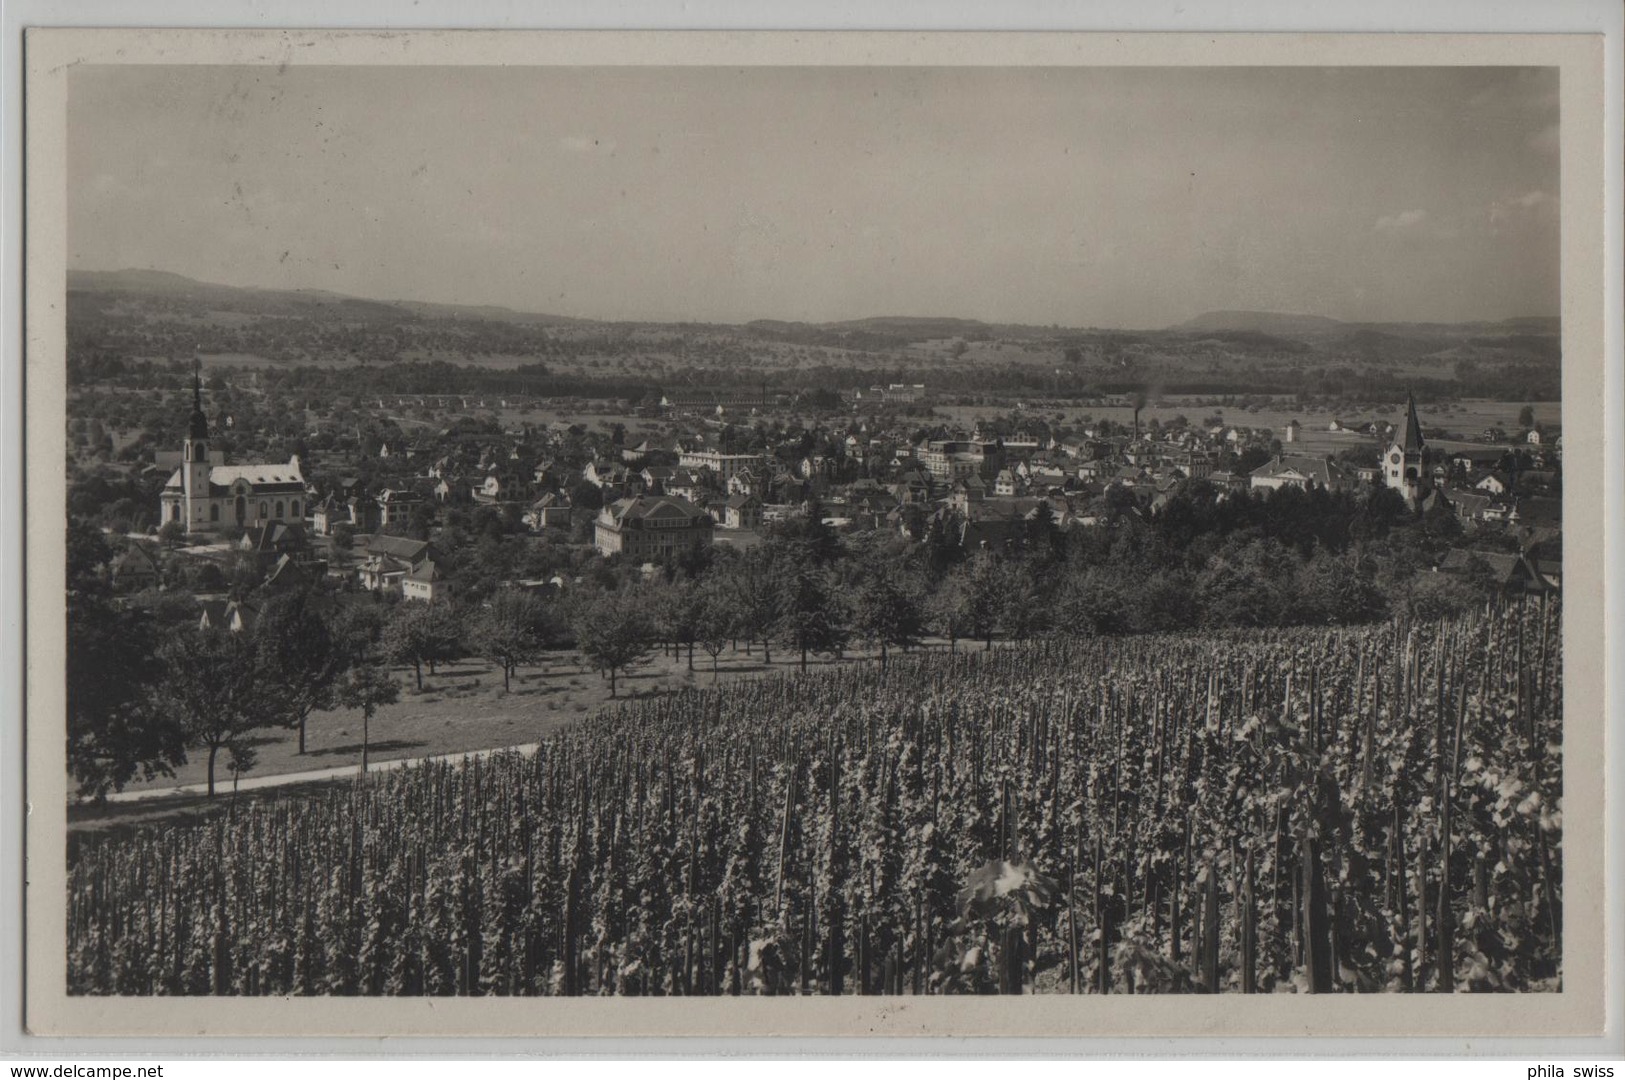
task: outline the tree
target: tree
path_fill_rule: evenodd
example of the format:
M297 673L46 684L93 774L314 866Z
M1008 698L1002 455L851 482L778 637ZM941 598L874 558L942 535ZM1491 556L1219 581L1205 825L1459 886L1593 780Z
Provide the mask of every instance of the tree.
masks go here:
M484 657L502 669L505 691L511 690L511 680L519 664L533 662L546 645L548 626L547 613L541 601L531 594L512 590L500 590L493 595L477 626L474 635L476 647Z
M114 555L101 531L93 525L77 519L71 519L67 528L66 549L67 586L70 593L105 595L109 588L104 572Z
M334 707L339 679L350 663L345 651L335 645L332 629L314 606L314 597L305 589L274 596L264 607L253 634L262 665L282 690L281 698L287 709L288 725L297 730L297 753L305 754L308 717L316 710Z
M996 619L1016 641L1026 640L1047 627L1051 615L1047 599L1025 564L1018 562L1005 562L998 566L996 578L999 583Z
M951 652L956 650L958 640L969 631L967 590L963 574L954 573L946 576L928 598L928 615L932 624L949 642Z
M352 526L346 523L341 523L334 526L329 537L330 550L340 561L352 551L354 544L354 530Z
M1529 429L1535 427L1535 413L1532 405L1525 405L1521 409L1518 415L1518 424L1520 428Z
M369 766L370 722L380 707L398 701L399 687L383 665L369 661L352 668L340 694L340 701L348 708L361 710L363 717L363 730L361 772L366 774Z
M359 603L347 604L336 609L329 618L328 626L334 648L342 657L346 668L362 663L381 640L384 617L384 607L367 599Z
M643 597L606 592L581 609L575 627L577 644L582 654L609 677L612 698L616 696L618 675L646 659L655 631Z
M780 579L779 622L780 641L799 653L801 669L806 671L809 653L839 653L847 641L848 631L842 599L832 587L829 572L812 558L810 549L791 559Z
M67 754L70 775L78 782L80 794L101 797L111 790L115 792L137 776L172 775L173 767L186 761L182 732L164 711L151 708L150 696L158 670L149 644L157 637L155 621L143 610L116 608L99 594L70 590L67 602L66 670Z
M890 647L895 646L906 650L920 643L926 628L927 616L923 584L916 576L900 566L881 564L863 574L853 591L852 620L854 628L863 639L879 644L881 666L888 664Z
M960 613L968 636L982 640L985 648L990 649L1004 606L1004 591L1009 582L999 563L990 555L984 552L976 556L963 571L962 609Z
M254 733L279 721L287 712L279 685L264 664L252 640L245 635L215 629L169 638L157 652L163 670L154 687L152 704L176 726L185 748L207 750L207 794L214 796L218 754L224 749L234 774L251 768L255 760Z
M703 617L704 596L698 583L693 578L680 578L665 585L658 591L656 609L659 631L675 650L680 650L686 645L688 671L694 671L694 651Z
M423 666L428 665L433 675L435 663L454 658L460 642L460 633L455 613L448 604L411 601L398 604L386 621L381 641L384 652L393 662L410 664L413 668L417 692L423 691Z
M759 640L763 648L764 663L771 665L770 643L777 636L781 614L779 584L771 547L763 546L747 550L738 560L727 565L729 586L733 595L735 632L748 643Z
M729 588L720 574L712 574L699 582L700 606L697 639L702 649L711 657L713 665L713 681L719 680L719 656L736 634L739 615L736 592Z

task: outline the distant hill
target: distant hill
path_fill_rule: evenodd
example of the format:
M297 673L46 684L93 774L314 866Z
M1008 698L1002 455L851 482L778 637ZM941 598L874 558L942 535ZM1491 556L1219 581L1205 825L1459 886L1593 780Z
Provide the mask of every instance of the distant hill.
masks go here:
M1336 330L1344 325L1338 320L1316 315L1236 310L1219 310L1206 312L1168 329L1184 332L1238 331L1280 336Z
M1523 333L1561 334L1561 318L1557 316L1526 316L1503 320L1495 325L1511 331Z
M123 269L111 271L68 270L67 291L73 294L183 301L225 309L265 314L306 314L318 310L352 316L442 318L550 325L575 325L591 321L538 313L528 313L491 305L463 305L410 301L363 299L321 289L273 289L232 286L203 282L170 272L150 269Z

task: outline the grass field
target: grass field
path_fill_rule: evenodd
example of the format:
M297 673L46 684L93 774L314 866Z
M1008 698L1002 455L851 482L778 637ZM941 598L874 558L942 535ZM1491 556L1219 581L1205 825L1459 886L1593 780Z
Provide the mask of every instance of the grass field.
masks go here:
M435 675L424 674L424 692L417 693L410 668L395 669L401 684L400 701L380 710L369 727L369 757L374 762L534 743L612 702L608 682L572 652L550 653L540 665L521 667L509 691L504 692L500 670L478 659L440 667ZM282 729L269 730L256 748L257 762L248 776L263 776L360 765L362 732L360 712L340 710L313 714L307 725L307 753L298 755L296 732ZM617 679L617 700L652 697L714 683L710 657L696 649L692 675L683 661L656 652L648 663ZM799 669L797 655L774 650L771 666L764 664L759 647L749 652L728 650L719 657L718 678L723 681ZM173 776L130 785L130 790L165 789L206 780L204 756L198 755ZM217 767L216 785L229 793L232 776L223 766ZM861 662L873 656L865 649L848 650L845 662ZM808 668L825 667L840 661L811 657Z

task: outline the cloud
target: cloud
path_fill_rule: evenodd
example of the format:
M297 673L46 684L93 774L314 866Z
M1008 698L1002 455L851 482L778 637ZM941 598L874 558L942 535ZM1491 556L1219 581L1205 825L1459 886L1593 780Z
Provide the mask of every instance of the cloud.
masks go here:
M1489 209L1489 220L1493 225L1518 218L1541 214L1556 210L1558 199L1544 190L1532 190L1515 196L1492 203Z
M1380 232L1398 232L1413 229L1426 221L1428 216L1426 211L1421 209L1407 209L1394 214L1383 215L1378 218L1375 224L1375 229Z
M608 137L595 137L588 135L567 135L558 140L560 149L568 153L576 154L611 153L616 149L616 141Z

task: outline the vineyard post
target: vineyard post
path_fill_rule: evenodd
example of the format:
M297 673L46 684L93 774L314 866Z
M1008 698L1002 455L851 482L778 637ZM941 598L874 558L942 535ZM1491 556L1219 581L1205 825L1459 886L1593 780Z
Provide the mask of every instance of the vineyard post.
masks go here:
M1418 991L1426 991L1428 979L1428 900L1426 835L1425 831L1418 836L1416 869L1417 885L1416 907L1417 913L1415 935L1416 949L1415 986Z
M1109 970L1107 913L1102 890L1103 856L1101 840L1097 835L1094 846L1092 879L1094 923L1098 937L1097 978L1097 992L1103 994L1110 993L1110 974Z
M1413 962L1410 944L1410 923L1408 891L1406 885L1408 862L1406 857L1400 808L1396 798L1393 806L1388 848L1389 906L1398 918L1402 958L1402 989L1409 993L1413 987Z
M1255 892L1254 856L1253 847L1248 845L1245 855L1239 925L1241 938L1241 993L1246 994L1256 994L1257 942L1257 913Z
M1450 777L1446 774L1441 776L1440 785L1441 817L1440 824L1440 871L1436 899L1435 931L1437 936L1436 954L1437 992L1454 993L1454 922L1451 904L1451 890L1452 818L1450 800Z
M1220 931L1218 877L1216 864L1209 862L1205 868L1205 880L1204 885L1201 972L1204 987L1209 994L1218 993L1218 974L1219 935Z
M1318 840L1307 833L1302 840L1301 857L1302 875L1301 898L1303 913L1301 921L1303 961L1306 979L1306 988L1309 993L1325 993L1331 991L1331 981L1325 886L1322 877Z

